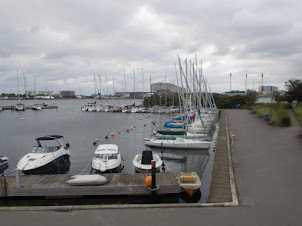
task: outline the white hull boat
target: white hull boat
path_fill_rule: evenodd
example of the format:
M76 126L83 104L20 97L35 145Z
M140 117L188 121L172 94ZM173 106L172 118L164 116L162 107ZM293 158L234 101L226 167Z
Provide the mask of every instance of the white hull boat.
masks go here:
M153 160L157 161L156 162L155 166L156 170L156 172L159 172L162 165L162 161L160 157L156 154L153 154L152 151L143 151L143 153L141 154L137 154L133 160L133 164L135 167L135 171L138 172L142 173L151 172L152 167L151 162Z
M8 160L9 158L5 156L0 156L0 167L5 165L8 164Z
M97 172L117 172L120 170L121 166L122 158L118 150L118 146L114 144L105 144L103 145L99 145L95 152L95 156L92 160L92 170L94 170Z
M38 111L42 110L43 105L41 104L34 104L32 108L33 110Z
M25 156L21 158L17 165L17 169L22 171L25 174L56 174L61 167L65 165L70 164L69 160L70 154L69 148L69 144L65 144L63 136L59 135L47 135L49 136L40 137L36 139L35 144L33 148L31 153L26 154Z
M186 149L208 149L210 146L211 142L209 141L198 140L181 138L176 138L175 140L171 140L155 139L145 139L145 145L150 146L164 148Z
M15 105L15 110L18 111L25 111L26 109L25 105L21 103L19 103Z

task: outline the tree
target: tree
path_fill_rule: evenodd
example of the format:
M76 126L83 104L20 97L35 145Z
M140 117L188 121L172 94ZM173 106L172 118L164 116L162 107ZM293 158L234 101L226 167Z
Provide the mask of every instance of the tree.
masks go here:
M294 80L287 80L289 81L285 82L285 86L287 91L285 94L287 101L292 102L294 100L302 101L302 81L297 79L292 79Z
M280 103L282 99L281 98L280 92L279 92L275 90L275 92L274 90L272 96L274 100L278 103Z

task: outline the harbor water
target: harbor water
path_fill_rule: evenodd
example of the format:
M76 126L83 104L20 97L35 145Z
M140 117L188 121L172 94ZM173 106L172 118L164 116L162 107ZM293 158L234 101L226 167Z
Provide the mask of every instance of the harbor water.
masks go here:
M69 170L65 173L74 174L80 174L84 169L84 173L89 173L91 168L90 163L94 155L94 152L98 144L117 144L124 161L122 162L123 168L122 173L134 173L135 169L132 162L136 154L140 153L147 148L144 144L144 138L150 138L153 132L161 126L167 121L172 119L173 115L167 114L135 113L90 112L82 112L80 109L83 105L94 100L73 99L75 100L40 100L37 102L58 106L58 109L47 109L40 111L35 111L28 109L23 112L5 110L0 113L0 155L6 155L9 159L9 167L2 173L7 174L13 172L20 158L31 151L37 137L48 135L63 135L70 145L70 151L71 153ZM206 202L211 178L211 174L214 156L213 146L218 132L217 125L213 137L212 144L209 150L189 150L152 148L152 151L160 156L165 164L165 169L161 169L161 172L166 171L172 172L175 176L180 172L197 172L202 182L201 191L196 200L191 200L181 199L180 202ZM141 100L128 100L113 100L103 101L103 104L112 104L123 106L135 103L137 105L141 104ZM10 106L16 104L18 100L0 100L0 106ZM34 100L24 100L20 101L26 105L34 105ZM93 144L95 139L99 139L96 146ZM110 136L111 133L115 133L115 136ZM128 129L135 126L132 131ZM117 131L122 132L117 135ZM155 124L151 123L154 119Z

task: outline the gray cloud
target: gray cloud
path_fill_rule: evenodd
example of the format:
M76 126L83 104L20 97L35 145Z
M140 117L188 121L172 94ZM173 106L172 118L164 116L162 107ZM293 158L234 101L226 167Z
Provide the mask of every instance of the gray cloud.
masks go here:
M133 88L134 84L133 68L135 72L137 90L143 90L143 84L147 89L151 75L153 82L165 81L176 82L174 66L177 62L177 56L194 60L195 53L203 63L203 70L213 91L222 92L229 89L229 73L233 73L233 89L245 89L245 74L248 74L248 87L252 88L260 79L263 72L265 76L265 84L282 87L285 81L293 77L301 78L301 16L300 12L302 8L300 1L257 1L249 2L227 1L157 1L99 1L95 0L85 1L68 0L60 1L45 1L41 0L19 1L1 1L0 16L0 92L16 92L16 71L21 68L25 73L28 80L28 89L33 89L33 76L37 75L37 89L59 90L74 89L77 93L90 94L94 92L94 75L100 75L104 86L107 75L108 86L112 88L114 75L115 90L124 90L124 67L128 92ZM144 83L142 79L142 67L144 71Z

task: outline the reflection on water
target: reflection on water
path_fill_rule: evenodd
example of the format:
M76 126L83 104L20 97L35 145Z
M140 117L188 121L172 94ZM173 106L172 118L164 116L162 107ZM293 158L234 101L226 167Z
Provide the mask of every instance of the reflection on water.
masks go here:
M120 153L124 160L123 162L124 168L121 173L133 173L135 168L132 162L136 154L142 153L146 148L144 144L144 138L150 138L154 131L171 119L174 115L164 114L156 114L144 113L134 114L99 112L81 112L80 108L86 103L92 100L45 100L47 105L57 105L58 109L38 111L33 111L29 109L24 112L12 112L8 110L4 111L0 114L0 131L1 155L5 155L9 157L9 166L4 172L13 172L20 158L29 152L33 145L33 141L38 137L50 134L62 134L71 145L70 150L70 161L65 165L59 167L56 173L80 174L88 165L88 174L90 171L89 164L94 155L97 146L93 145L97 137L98 139L97 145L102 144L118 144ZM199 202L206 202L211 176L211 172L214 156L212 145L209 150L185 150L152 148L152 151L160 156L164 162L165 171L173 173L175 176L180 172L196 172L199 176L202 182L200 190L201 194ZM103 103L120 105L120 106L132 104L134 100L114 100ZM0 101L0 106L11 106L18 101L4 101ZM27 100L22 101L27 105L31 105L35 101ZM132 130L128 129L134 125L137 126ZM115 136L110 136L109 133L115 133ZM24 121L19 119L24 117ZM119 135L116 131L120 131Z
M182 200L187 203L195 203L199 202L199 201L201 197L201 191L199 190L197 190L192 196L187 193L188 192L182 191L180 195L181 199Z

